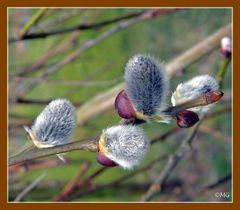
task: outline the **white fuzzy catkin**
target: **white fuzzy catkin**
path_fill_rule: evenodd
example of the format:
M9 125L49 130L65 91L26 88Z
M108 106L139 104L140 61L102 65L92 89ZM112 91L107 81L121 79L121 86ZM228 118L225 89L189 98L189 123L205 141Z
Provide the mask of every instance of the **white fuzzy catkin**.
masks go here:
M65 99L56 99L49 103L40 114L39 114L31 128L31 131L37 139L35 140L41 143L35 146L42 147L48 147L65 144L69 142L72 133L75 126L75 109L71 102Z
M178 85L175 91L172 95L171 100L173 106L180 104L198 97L210 91L217 90L219 89L219 85L217 81L212 77L209 75L201 75L193 78L185 82ZM195 112L204 113L210 110L214 105L215 104L208 104L210 105L195 107L188 110L190 110Z
M157 59L149 55L137 54L130 59L126 65L125 70L125 79L126 91L129 97L133 103L137 111L142 112L147 115L155 114L160 111L164 108L169 87L168 80L168 76L166 71L164 65L160 64Z
M149 145L149 141L144 132L141 128L131 125L120 125L112 127L111 127L103 131L102 135L105 139L105 143L104 148L105 146L108 152L105 155L110 159L125 169L130 169L137 165L142 161L146 154L148 150Z

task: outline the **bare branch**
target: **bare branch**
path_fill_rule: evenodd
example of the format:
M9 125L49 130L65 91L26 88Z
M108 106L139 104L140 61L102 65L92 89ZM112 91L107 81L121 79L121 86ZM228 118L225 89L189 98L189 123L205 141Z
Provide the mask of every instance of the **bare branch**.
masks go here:
M184 155L184 151L186 150L186 146L190 144L193 140L197 132L199 126L202 121L201 121L196 125L194 126L186 137L182 142L177 151L172 155L170 155L166 164L160 175L157 177L156 178L145 194L146 195L143 195L141 200L144 201L148 201L150 200L161 191L161 185L164 183L171 173L176 166L183 157Z
M89 40L85 43L78 49L74 51L58 63L47 69L47 71L43 72L40 76L40 78L46 78L50 76L56 72L64 66L76 60L83 52L87 50L111 36L118 32L123 30L140 22L153 19L164 15L173 13L176 9L155 9L151 10L148 10L139 16L136 17L119 23L115 26L109 30L103 33L94 39ZM40 81L35 81L28 84L23 83L19 85L15 88L15 92L16 98L25 96L27 92L27 91L33 88L40 83L38 82Z
M64 199L75 190L77 185L80 181L85 172L87 171L89 167L89 164L86 160L80 167L77 173L64 188L54 199L56 201L66 200Z
M8 164L9 166L19 164L29 160L38 159L36 158L44 157L56 154L67 152L71 151L80 150L95 152L97 151L97 144L98 138L88 140L80 141L71 142L71 143L58 146L49 148L39 149L35 147L19 153L19 154L9 158Z
M105 26L118 22L124 20L133 19L131 18L137 17L143 14L145 12L143 11L139 12L137 12L129 14L123 16L108 20L97 23L91 24L82 24L68 28L55 30L47 32L35 33L30 33L28 34L24 33L22 37L18 38L11 38L9 39L9 43L12 43L17 41L30 40L42 38L46 38L50 36L57 35L58 35L75 31L80 31L87 30L98 29Z
M17 196L14 201L14 202L18 202L19 201L29 192L35 187L39 184L46 175L46 172L45 172L42 174L28 186L19 194Z
M33 26L40 20L47 10L47 8L42 8L38 10L30 19L25 25L21 31L20 34L20 38L18 39L21 39L26 36L28 32L31 28Z

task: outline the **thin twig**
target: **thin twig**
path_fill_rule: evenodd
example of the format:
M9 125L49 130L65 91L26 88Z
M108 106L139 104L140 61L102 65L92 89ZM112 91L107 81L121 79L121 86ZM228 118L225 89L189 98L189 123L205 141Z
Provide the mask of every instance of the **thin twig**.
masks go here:
M31 99L18 98L16 102L16 103L23 104L27 104L40 105L44 105L48 104L53 100L51 99L47 100ZM79 106L83 103L80 102L72 102L74 106Z
M143 14L145 12L143 11L139 12L137 12L129 14L123 16L108 20L97 23L91 24L82 24L68 28L55 30L48 32L35 33L27 34L18 39L14 38L10 38L8 43L12 43L18 41L27 40L31 40L35 39L44 38L55 35L58 35L75 31L80 31L87 30L98 29L105 26L115 23L120 21L125 20L131 19L139 16Z
M108 169L110 169L111 168L103 167L100 169L99 169L93 174L87 178L82 182L78 184L74 190L61 200L57 200L60 201L68 201L76 199L74 198L79 198L87 194L92 193L96 191L104 188L108 188L116 186L121 183L134 176L140 173L142 173L149 169L154 165L167 158L166 154L155 159L146 165L126 175L122 176L117 179L113 181L102 185L96 186L92 185L93 178L97 177ZM87 190L82 192L78 192L84 187L86 187L88 186Z
M86 161L84 161L80 167L77 173L64 188L54 199L56 201L60 201L65 200L66 197L74 191L77 185L77 184L81 179L84 174L88 169L89 167L89 163Z
M219 186L232 179L232 174L230 173L228 174L215 182L207 186L200 190L196 193L197 195L202 194L208 191L209 190L213 189Z
M22 30L21 30L19 39L21 39L26 36L27 36L27 34L33 25L38 24L36 23L40 20L47 10L47 8L42 8L38 10L30 19L25 25Z
M29 192L34 188L41 182L44 177L45 179L45 177L47 173L45 172L43 173L35 180L28 186L19 194L17 196L14 201L14 202L18 202L19 201Z
M56 154L58 154L71 151L80 150L95 152L97 151L97 143L98 139L96 138L92 139L83 141L77 141L62 145L54 147L49 148L39 149L35 147L26 151L27 152L21 152L17 155L10 157L8 163L9 166L19 164L25 162L29 160L33 160L42 157L44 157Z
M43 72L39 77L44 79L50 76L56 72L64 66L76 60L82 53L111 36L120 31L127 29L127 28L136 24L143 21L149 20L168 14L170 14L176 11L176 9L155 9L151 10L148 10L143 13L140 15L131 19L120 22L115 26L109 30L103 33L94 39L89 40L83 44L80 48L74 51L58 63L47 69L47 71ZM32 89L37 85L39 84L38 80L27 84L23 83L17 87L16 88L15 93L16 97L22 97L26 94L28 90Z
M17 73L12 76L25 76L32 72L37 70L43 67L46 63L48 61L52 58L57 55L59 55L67 51L76 45L73 45L81 33L77 31L75 32L65 39L64 39L54 47L52 48L47 52L42 55L43 56L37 59L34 63L16 71Z
M39 78L21 77L15 77L12 79L16 79L21 81L25 80L25 81L38 82L52 84L62 85L73 86L81 86L85 87L98 86L103 86L112 85L118 83L119 83L120 79L105 80L95 81L90 81L72 80L54 80Z
M142 196L141 201L148 201L150 200L161 191L161 186L166 180L169 176L172 171L177 165L184 155L184 151L186 150L186 146L191 144L197 132L199 126L202 121L199 121L197 125L194 126L186 137L182 142L177 151L172 155L170 155L166 164L160 175L157 177L156 178L152 184L148 189L146 193Z

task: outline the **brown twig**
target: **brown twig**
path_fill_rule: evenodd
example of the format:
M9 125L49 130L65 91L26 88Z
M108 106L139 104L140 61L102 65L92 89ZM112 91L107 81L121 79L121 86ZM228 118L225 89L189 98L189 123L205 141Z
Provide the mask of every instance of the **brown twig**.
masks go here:
M142 196L141 201L148 201L150 200L161 191L161 187L163 183L164 183L171 173L176 166L183 157L185 153L183 152L186 150L186 146L191 144L197 132L199 126L202 121L199 121L191 130L184 140L182 142L178 149L174 154L169 156L168 160L164 168L160 174L154 181L148 189L146 193Z
M92 139L83 141L77 141L67 144L49 148L39 149L35 147L34 147L31 149L27 149L27 151L25 153L24 151L19 153L18 155L13 156L9 158L8 165L10 166L18 164L25 162L29 160L33 160L42 157L44 157L52 155L66 152L78 150L90 151L94 152L97 151L97 143L98 139L96 138Z
M39 69L43 67L46 63L48 61L52 58L57 55L59 55L67 51L73 47L75 46L74 43L76 41L80 34L80 32L76 31L78 32L75 32L61 42L56 46L51 49L47 52L42 55L43 56L37 59L34 63L28 66L18 70L16 74L13 76L25 76L30 73Z
M9 172L11 173L15 173L21 171L35 170L42 169L50 168L58 166L63 166L66 164L64 163L58 159L54 159L52 160L47 160L33 161L35 160L26 162L24 164L20 165L15 165L9 168ZM69 162L67 159L67 163ZM72 164L72 161L71 162Z
M73 178L64 188L56 197L55 195L54 201L60 201L65 200L67 196L73 192L76 188L77 185L80 181L85 172L87 171L89 167L89 163L86 161L84 161L80 167L78 171L74 177Z
M18 194L14 201L14 202L18 202L19 201L30 191L39 184L46 175L46 172L45 172L42 174L28 186L20 193Z
M155 9L151 10L148 10L142 13L142 14L131 19L120 22L115 26L109 30L103 33L94 39L89 40L83 44L80 48L74 51L58 63L47 69L47 71L43 72L40 76L40 78L44 79L50 76L56 72L64 66L76 60L82 53L111 36L120 31L127 29L127 28L136 24L143 21L149 20L168 14L170 14L176 11L176 9ZM33 81L35 82L27 83L28 84L23 83L15 88L15 92L16 98L20 97L24 97L26 95L27 91L33 88L40 83L38 82L40 81Z
M230 174L232 173L228 174L215 182L207 186L200 190L196 193L197 195L202 194L208 191L209 190L211 190L219 186L232 179L232 174Z
M31 99L18 98L16 102L17 103L22 104L41 105L45 105L49 104L52 100L53 99L47 100ZM79 106L83 103L77 102L73 102L73 105L75 106Z
M36 39L50 37L48 36L58 35L75 31L80 31L87 30L98 29L111 24L124 20L132 19L133 18L138 17L144 13L144 11L140 11L142 12L137 12L129 14L123 16L108 20L97 23L91 24L79 24L79 25L68 28L63 29L59 29L47 32L37 33L32 33L26 34L20 38L11 38L9 39L9 43L12 43L17 41L30 40Z
M79 184L75 190L76 191L71 192L66 198L65 196L65 201L68 200L73 200L76 198L77 198L81 197L90 193L92 193L98 190L114 187L125 181L130 178L140 173L144 172L152 167L157 163L158 163L167 158L167 155L163 155L155 159L146 165L126 175L122 176L115 180L106 184L101 185L97 186L91 185L93 176L88 177L84 182ZM94 175L94 178L99 175L102 174L103 171L99 170L97 170ZM79 192L83 187L86 187L87 186L89 187L85 190L87 191ZM105 168L105 170L110 168Z

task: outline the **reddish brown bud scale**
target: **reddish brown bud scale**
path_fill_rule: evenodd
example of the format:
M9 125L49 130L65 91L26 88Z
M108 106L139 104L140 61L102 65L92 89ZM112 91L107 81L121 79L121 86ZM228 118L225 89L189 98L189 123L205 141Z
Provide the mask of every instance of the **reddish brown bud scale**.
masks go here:
M136 118L136 115L135 110L130 99L129 98L125 90L122 90L117 96L115 100L115 108L117 111L120 117L124 118L125 119L132 119Z
M104 166L109 167L113 167L118 165L113 161L111 160L107 157L100 151L98 151L97 154L97 159L98 163L99 163Z
M187 110L185 110L179 113L178 114L176 119L177 123L177 125L181 128L187 128L191 127L199 121L199 119L198 115L194 112Z
M216 102L221 99L224 94L224 93L218 90L214 90L214 91L207 92L204 96L207 104L215 103Z

